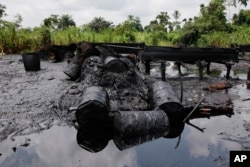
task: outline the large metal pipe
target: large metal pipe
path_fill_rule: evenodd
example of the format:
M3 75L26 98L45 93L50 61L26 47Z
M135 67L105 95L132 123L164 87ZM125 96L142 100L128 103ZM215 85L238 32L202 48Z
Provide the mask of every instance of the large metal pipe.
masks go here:
M193 52L162 52L164 51L159 52L155 51L149 52L145 51L141 51L139 54L139 58L143 60L162 60L171 61L190 62L194 62L200 60L209 61L207 62L212 62L231 61L238 62L238 55L235 51L235 53L228 53L220 52L222 53L204 52L197 52L199 53Z

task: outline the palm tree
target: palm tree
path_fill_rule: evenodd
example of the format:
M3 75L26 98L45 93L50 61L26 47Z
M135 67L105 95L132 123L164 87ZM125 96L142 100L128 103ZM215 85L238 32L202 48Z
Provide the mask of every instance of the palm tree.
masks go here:
M50 28L55 29L59 28L58 27L59 19L59 15L51 14L50 17L44 19L42 25L43 25Z
M136 17L132 15L128 15L128 19L124 22L128 22L126 23L129 24L131 28L137 31L143 31L143 28L141 24L140 18L137 16Z
M177 10L176 9L172 15L174 17L175 21L174 23L173 21L173 27L178 27L180 24L181 23L177 20L179 19L181 14L179 14L181 13Z
M231 16L230 11L230 7L232 6L236 7L237 5L236 6L237 0L226 0L226 1L225 5L228 6L228 18L229 22L231 19L230 16L231 18L230 14ZM246 8L248 0L238 0L238 2L240 5L244 5Z
M134 20L134 16L132 15L128 15L128 21L132 21L131 22Z
M0 4L0 18L4 16L5 15L6 15L5 11L6 7L4 5Z
M176 22L177 22L181 15L179 11L177 10L175 10L173 14L172 14Z
M59 20L58 27L59 29L63 29L67 28L71 26L75 26L76 25L74 21L70 15L66 14L64 16L63 14Z
M113 23L105 20L103 17L94 17L94 19L89 23L88 24L88 25L93 31L98 32L99 32L111 26Z
M167 24L168 25L169 24L169 20L170 18L168 14L168 12L159 12L161 13L157 15L156 18L159 22L159 24L165 28Z
M237 0L226 0L226 5L228 5L236 7L237 5L236 6ZM238 2L240 5L244 5L246 8L248 0L238 0Z
M249 0L238 0L238 4L239 3L245 6L246 8L247 4L247 1ZM233 0L235 1L237 0Z

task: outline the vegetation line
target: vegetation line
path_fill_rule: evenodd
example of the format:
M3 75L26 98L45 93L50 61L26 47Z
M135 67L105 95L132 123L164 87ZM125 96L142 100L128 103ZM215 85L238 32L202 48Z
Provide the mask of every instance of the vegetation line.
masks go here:
M176 9L170 18L168 11L160 12L150 23L144 27L141 24L140 18L129 14L127 19L118 25L113 25L113 23L104 19L103 17L94 17L93 20L86 24L77 27L71 16L67 14L61 16L53 14L49 17L44 19L40 26L32 28L25 28L21 27L22 17L19 15L15 16L15 20L11 22L4 20L6 7L2 4L0 4L0 54L31 52L45 48L53 44L64 45L81 41L98 42L144 42L148 45L153 45L170 46L184 44L195 46L206 46L229 47L231 43L244 44L250 44L250 10L241 10L231 18L225 15L227 8L234 7L242 5L247 6L248 0L211 0L207 7L203 4L200 5L200 11L199 15L192 18L187 18L180 20L181 13Z

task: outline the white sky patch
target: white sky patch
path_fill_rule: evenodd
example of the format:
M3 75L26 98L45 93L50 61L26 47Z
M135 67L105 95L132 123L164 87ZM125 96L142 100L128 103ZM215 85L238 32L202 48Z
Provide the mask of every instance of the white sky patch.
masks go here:
M192 18L199 15L200 4L204 4L207 5L211 0L195 0L191 1L185 0L133 0L135 1L127 0L113 0L109 1L105 0L59 0L45 0L41 1L27 0L1 0L0 4L5 5L8 16L3 18L7 20L13 21L15 15L19 14L23 17L22 27L31 27L40 26L43 20L48 17L52 14L62 15L67 14L71 15L77 26L81 25L86 24L91 21L95 17L103 17L108 21L112 21L116 25L123 22L127 19L128 15L138 16L140 19L143 26L148 25L151 21L155 19L157 15L161 12L168 12L169 16L173 19L172 13L176 10L180 11L181 16L179 20L180 22L185 18ZM232 14L239 11L239 7L237 8L231 7L230 13ZM241 6L239 6L243 9L248 9Z

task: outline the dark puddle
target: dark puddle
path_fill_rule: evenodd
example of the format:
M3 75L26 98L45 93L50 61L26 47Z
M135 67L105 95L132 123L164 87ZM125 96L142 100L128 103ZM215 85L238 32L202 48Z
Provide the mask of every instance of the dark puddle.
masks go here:
M205 127L204 132L202 132L193 127L186 124L180 138L165 138L158 134L142 136L130 141L130 145L127 145L117 139L109 138L105 138L107 144L99 152L93 153L77 144L77 135L79 132L73 127L56 125L47 130L27 135L17 136L11 137L11 135L0 143L0 166L9 167L13 167L24 166L28 167L59 166L63 167L74 166L84 166L123 167L168 166L202 166L206 167L217 166L229 166L229 150L250 150L249 136L250 106L249 101L243 101L250 97L250 91L246 89L246 84L242 83L228 90L228 93L233 95L234 113L231 117L223 115L209 118L195 119L189 121L201 129ZM167 77L176 76L171 71L171 65L167 70ZM242 79L246 79L246 73L233 75ZM120 143L120 148L125 147L121 152L118 148L117 143ZM190 74L189 76L197 77L196 74ZM103 141L97 141L96 144L99 144ZM222 70L221 75L225 72ZM152 75L158 75L157 73Z
M14 137L14 140L10 138L3 141L0 145L1 156L0 159L0 165L6 167L27 166L32 166L36 167L43 166L59 166L63 167L74 166L105 166L109 167L116 166L134 166L132 167L156 166L228 166L229 160L229 151L246 149L249 145L249 134L244 127L241 120L246 120L245 113L237 114L237 113L230 118L226 116L219 116L208 119L196 119L190 121L201 128L205 128L204 133L186 124L178 145L179 137L173 139L156 136L156 139L149 135L129 142L133 144L126 148L127 144L123 145L125 149L122 151L119 150L114 142L120 141L109 140L107 146L97 153L93 153L79 146L76 139L77 131L74 127L65 127L55 126L48 130L38 133L25 136ZM103 141L96 140L95 146L102 145ZM148 142L142 142L148 140Z

